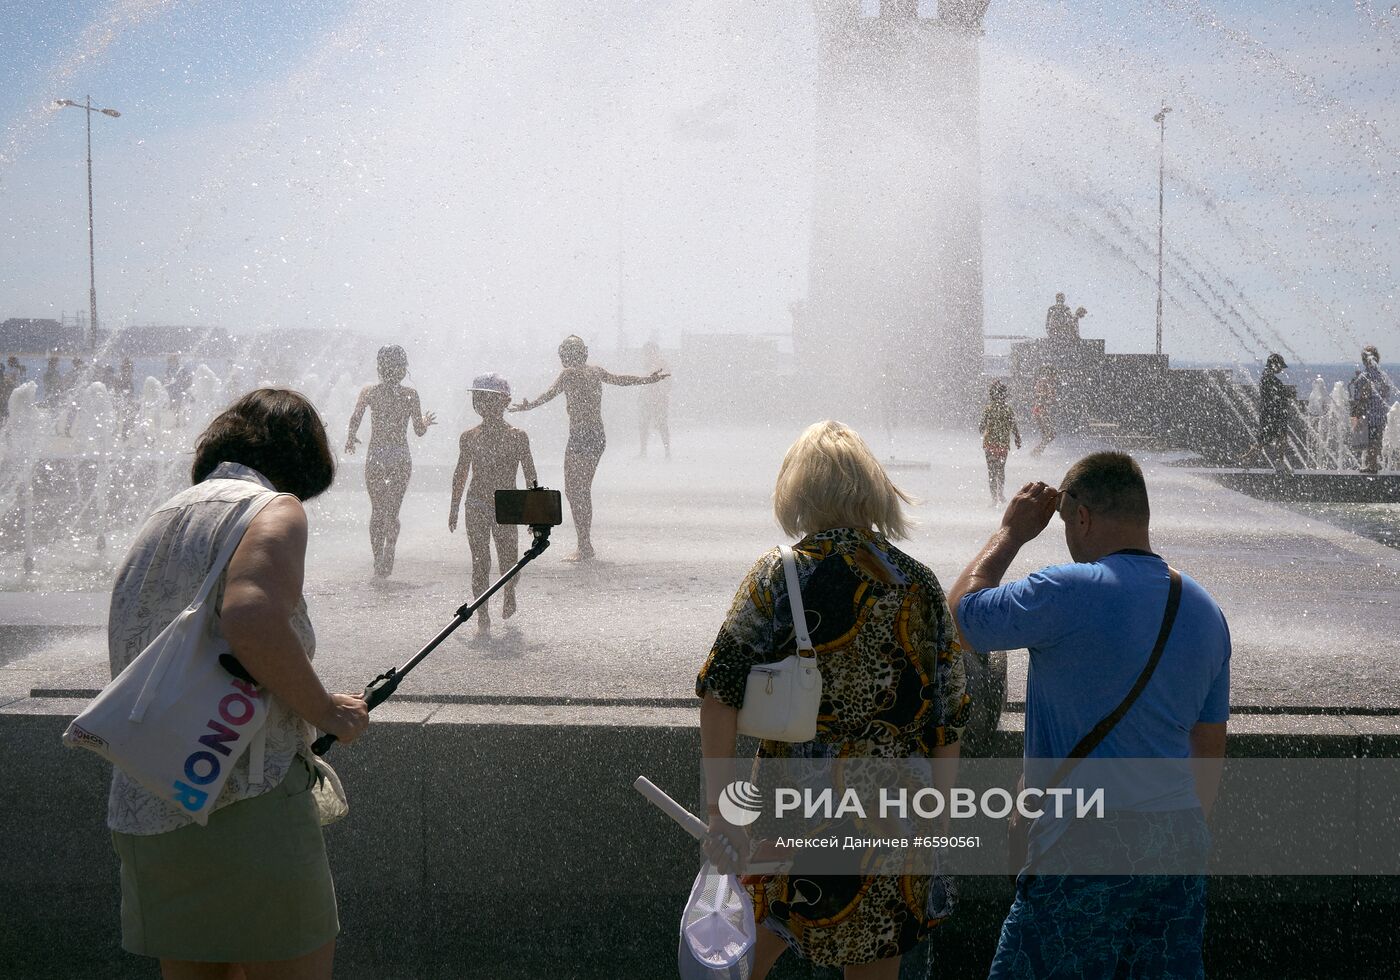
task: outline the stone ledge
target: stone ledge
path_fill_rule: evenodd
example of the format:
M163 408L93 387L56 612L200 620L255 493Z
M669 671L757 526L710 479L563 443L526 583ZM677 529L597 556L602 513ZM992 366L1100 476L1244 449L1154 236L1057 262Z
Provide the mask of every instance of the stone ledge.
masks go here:
M640 703L636 704L546 703L476 703L442 702L415 698L391 700L376 708L371 718L375 726L390 725L544 727L668 728L698 729L698 701L695 707L679 707ZM1400 715L1334 714L1241 713L1232 716L1228 725L1231 738L1264 739L1292 738L1338 740L1362 739L1375 740L1400 739ZM86 703L87 691L80 697L59 697L46 690L42 696L22 698L0 705L0 715L46 715L74 717ZM998 729L998 740L1023 739L1025 714L1008 711L1002 713Z
M693 811L699 811L697 711L661 708L514 706L391 702L379 709L369 737L332 754L351 800L351 815L325 831L345 928L337 953L337 974L349 977L464 976L488 967L494 976L652 977L673 970L676 920L700 859L696 844L630 789L636 775L643 772ZM0 943L16 976L149 976L150 963L118 951L120 888L104 819L109 767L91 753L66 751L57 738L82 700L30 698L0 710L0 768L7 776L0 832L16 846L6 869L10 903L0 921ZM1212 971L1233 977L1304 975L1290 968L1324 958L1337 975L1360 976L1394 961L1393 921L1400 895L1397 878L1238 878L1213 880L1207 943ZM941 934L939 975L983 975L1011 894L1000 875L963 880L964 903ZM1366 738L1355 728L1339 740L1337 717L1322 723L1241 735L1240 749L1291 747L1283 756L1353 748ZM1003 756L1018 754L1020 717L1009 716L993 747ZM1367 723L1383 740L1392 729Z

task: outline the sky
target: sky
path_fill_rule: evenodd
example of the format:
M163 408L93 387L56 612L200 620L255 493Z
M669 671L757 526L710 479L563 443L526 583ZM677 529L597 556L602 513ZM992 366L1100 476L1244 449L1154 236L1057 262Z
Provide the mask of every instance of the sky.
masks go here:
M682 332L783 333L807 287L816 73L813 6L806 0L602 0L586 4L482 0L472 3L132 0L0 0L0 38L14 55L0 66L0 317L70 314L87 306L83 114L51 103L88 94L123 115L93 119L99 304L104 325L155 322L249 328L342 327L381 337L408 332L455 346L481 341L532 345L573 330L602 345L617 341L619 310L628 341L677 342ZM1036 335L1055 291L1091 311L1082 328L1117 352L1152 350L1155 326L1159 105L1170 104L1165 140L1165 348L1180 360L1258 363L1270 349L1304 362L1351 361L1362 343L1400 349L1396 267L1400 217L1400 7L1369 1L1163 0L1069 3L992 0L982 41L980 104L987 333L999 336Z

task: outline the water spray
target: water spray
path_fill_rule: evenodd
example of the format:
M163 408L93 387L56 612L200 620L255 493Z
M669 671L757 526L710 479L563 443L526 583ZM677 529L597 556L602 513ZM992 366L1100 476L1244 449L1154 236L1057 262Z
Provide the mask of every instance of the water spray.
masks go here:
M532 534L532 544L512 567L505 571L498 580L477 597L458 608L452 620L426 645L407 661L378 675L363 690L368 711L372 710L393 695L404 678L499 590L549 547L551 528L562 523L562 506L560 492L536 486L526 490L497 490L495 494L495 516L498 524L527 524ZM318 756L324 755L337 740L335 734L325 733L312 744L312 752ZM220 659L235 676L252 680L235 658L225 654Z

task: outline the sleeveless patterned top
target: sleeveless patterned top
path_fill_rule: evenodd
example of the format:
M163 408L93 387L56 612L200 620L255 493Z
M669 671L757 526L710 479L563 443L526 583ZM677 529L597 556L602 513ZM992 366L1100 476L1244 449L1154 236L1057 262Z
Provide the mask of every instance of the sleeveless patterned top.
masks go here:
M267 479L255 470L240 464L223 462L204 481L176 495L150 515L118 571L109 612L108 635L111 672L114 678L194 599L245 502L274 488ZM264 767L262 782L250 783L248 752L238 760L213 809L269 791L279 785L297 754L310 755L311 728L269 692ZM172 803L153 794L115 768L109 796L107 824L114 831L134 835L152 835L175 830L195 822ZM302 599L290 622L310 659L314 654L315 635ZM222 601L224 581L222 576L212 595L216 604ZM220 629L215 617L212 629Z

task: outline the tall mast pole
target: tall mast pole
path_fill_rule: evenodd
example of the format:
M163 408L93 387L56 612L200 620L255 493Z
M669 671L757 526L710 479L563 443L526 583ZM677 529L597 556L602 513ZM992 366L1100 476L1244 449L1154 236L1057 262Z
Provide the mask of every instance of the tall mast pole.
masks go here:
M1164 170L1165 148L1165 122L1167 113L1171 111L1170 107L1164 105L1153 118L1159 125L1160 132L1159 155L1159 218L1158 251L1158 283L1156 305L1156 354L1160 356L1163 351L1163 255L1164 233Z
M86 149L88 210L90 294L89 323L89 347L94 355L96 352L98 341L98 321L95 282L95 246L91 128L92 114L98 112L113 118L120 118L121 112L110 108L93 109L90 94L85 97L85 103L79 103L66 99L56 100L56 105L84 109L86 118Z
M95 356L98 340L98 320L95 284L95 245L93 197L91 129L91 119L92 109L90 93L86 98L87 178L89 216L90 304L89 341L90 350Z

